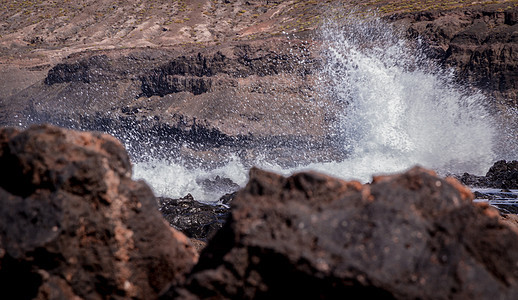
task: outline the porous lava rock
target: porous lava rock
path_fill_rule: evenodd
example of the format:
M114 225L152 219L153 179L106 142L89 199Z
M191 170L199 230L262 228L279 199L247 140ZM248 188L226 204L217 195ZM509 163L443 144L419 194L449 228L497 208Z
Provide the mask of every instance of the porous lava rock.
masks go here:
M415 36L421 36L430 47L430 55L437 58L447 67L454 68L460 78L464 81L470 82L495 98L494 101L506 103L512 106L517 106L517 75L515 71L517 66L517 57L516 53L518 38L518 7L514 6L465 8L448 11L427 11L401 15L394 17L410 23L409 32Z
M518 189L518 161L514 160L508 162L504 160L500 160L495 163L489 170L486 174L486 178L490 183L490 185L498 188L509 189Z
M355 181L347 182L315 173L299 173L287 178L257 169L251 169L249 184L233 199L229 220L204 249L185 286L172 288L162 296L168 298L276 299L290 298L295 299L343 299L359 297L369 299L514 299L518 293L518 231L500 221L498 211L486 204L474 204L472 193L453 178L442 179L430 171L416 167L402 174L374 178L372 184L361 184Z
M491 188L508 189L518 189L518 161L514 160L513 161L499 160L493 164L493 165L488 171L485 176L478 176L467 173L465 173L461 176L458 176L459 180L463 183L470 186L485 187Z
M228 207L215 204L214 205L202 203L195 200L189 193L186 197L175 199L159 197L160 206L160 210L163 216L169 223L173 227L191 238L203 241L207 241L222 227L225 220L228 215Z
M132 181L130 160L122 145L113 137L102 134L71 131L47 125L39 125L23 131L12 128L0 129L0 297L4 299L104 299L153 298L172 283L178 284L197 260L197 254L184 235L168 227L158 212L156 200L151 190L144 182Z

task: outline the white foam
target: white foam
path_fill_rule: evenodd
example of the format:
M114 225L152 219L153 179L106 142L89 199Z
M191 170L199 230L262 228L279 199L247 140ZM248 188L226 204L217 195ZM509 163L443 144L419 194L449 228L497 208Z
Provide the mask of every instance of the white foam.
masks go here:
M364 163L367 168L369 162L376 164L386 171L398 171L417 164L445 173L462 171L477 174L487 171L495 156L492 149L494 132L491 117L484 105L485 98L477 91L469 91L455 83L452 74L446 73L424 59L424 55L397 35L388 24L377 19L367 21L352 20L344 26L337 27L331 24L322 31L328 49L324 51L329 61L322 72L323 82L331 82L325 89L346 104L340 118L341 137L345 147L350 148L353 153L351 160Z
M182 197L190 193L196 200L207 202L219 200L223 193L213 194L205 190L200 182L206 179L212 180L218 176L222 178L228 178L238 185L242 186L246 183L248 172L235 155L229 155L229 159L224 166L214 169L207 170L202 168L188 168L185 164L164 160L149 160L142 162L134 163L133 168L133 178L145 180L152 188L156 196L176 198Z
M407 43L387 24L378 19L366 20L351 20L340 25L329 24L322 30L323 44L323 55L328 61L320 73L322 97L330 97L343 106L343 111L336 112L339 121L332 125L338 140L343 146L344 151L351 153L347 160L338 162L317 163L286 169L272 161L256 160L255 166L286 175L303 170L315 170L346 179L357 179L365 182L370 180L373 174L399 172L417 164L444 173L461 173L484 174L495 159L492 147L494 134L493 121L483 104L485 100L482 94L456 84L453 75L443 71L425 59L423 54L412 45ZM248 169L230 152L226 166L212 170L190 169L181 164L162 161L151 161L135 164L134 177L146 179L158 196L180 197L190 193L199 201L216 201L221 195L209 195L197 183L201 178L228 177L241 186L246 184Z

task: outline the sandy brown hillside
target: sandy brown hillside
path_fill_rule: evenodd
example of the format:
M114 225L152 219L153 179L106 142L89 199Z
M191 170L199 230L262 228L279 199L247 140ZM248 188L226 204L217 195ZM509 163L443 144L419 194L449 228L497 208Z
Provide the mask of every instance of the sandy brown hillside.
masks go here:
M422 11L445 10L478 6L498 6L502 11L517 6L518 1L465 1L432 0L409 1L364 0L342 1L310 1L306 0L276 1L255 0L248 1L210 0L176 0L172 1L160 0L149 1L135 0L126 1L106 0L82 0L78 1L60 0L51 1L35 0L2 0L0 4L0 41L2 62L17 60L21 55L36 60L49 60L58 59L72 52L89 49L116 49L138 47L161 47L188 43L215 44L234 40L255 38L278 34L282 32L297 32L315 28L322 20L339 8L341 13L352 10L362 13L368 10L375 10L384 15L398 13Z
M81 0L77 1L61 0L48 1L38 0L1 0L0 5L0 88L5 96L17 91L41 79L51 67L72 53L88 50L168 47L186 44L198 44L202 47L224 43L231 41L269 37L284 32L303 32L316 28L322 20L337 11L343 13L353 10L359 13L373 10L383 15L409 12L447 10L458 8L489 7L504 11L518 6L518 1L475 1L461 0L457 1L443 0L392 1L382 0L325 1L303 0L279 1L253 0L249 1L211 0L176 0L172 1L160 0L149 1L137 0L122 1L110 0Z
M100 130L117 128L119 134L126 134L128 128L138 128L145 133L170 143L170 136L181 137L175 143L187 140L199 144L199 138L218 147L222 145L253 148L264 144L264 139L273 140L282 148L287 143L291 145L310 144L317 152L329 140L325 129L334 121L332 104L320 105L315 99L323 94L316 90L315 76L321 61L317 29L326 19L336 20L352 13L361 17L376 14L400 25L409 38L421 37L433 58L446 67L454 69L462 80L472 83L503 105L516 105L518 97L518 56L518 1L385 0L323 1L306 0L278 1L263 0L125 1L92 0L72 1L22 1L0 1L0 125L23 125L27 122L48 122L77 128Z

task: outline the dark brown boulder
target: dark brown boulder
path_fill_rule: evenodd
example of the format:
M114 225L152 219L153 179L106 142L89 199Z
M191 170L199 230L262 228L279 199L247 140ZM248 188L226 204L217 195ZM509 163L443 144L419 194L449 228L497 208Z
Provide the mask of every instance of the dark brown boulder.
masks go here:
M168 227L159 213L154 195L146 184L131 180L131 164L123 147L116 139L108 135L71 131L49 126L36 126L24 131L6 128L0 131L0 298L27 299L71 299L75 297L90 299L153 298L171 283L178 284L197 259L195 252L184 235Z
M498 188L509 189L518 189L518 161L514 160L508 162L504 160L500 160L495 163L489 170L486 175L487 180L491 186Z
M470 186L485 187L503 189L518 189L518 161L514 160L508 162L504 160L501 160L494 163L493 165L488 171L485 176L478 176L466 173L461 176L456 177L464 184Z
M163 198L163 197L158 198L160 205L160 211L165 219L169 222L170 226L180 231L190 238L202 241L206 241L212 237L222 226L228 214L228 210L227 206L206 204L197 201L190 194L180 199Z
M440 179L433 172L417 167L399 175L376 177L372 184L363 185L357 182L348 182L313 173L299 173L288 178L255 169L251 171L249 184L233 199L229 220L204 249L185 286L173 288L165 294L164 298L174 297L279 299L283 297L309 299L337 298L342 299L361 297L365 299L514 299L518 293L518 235L516 230L500 221L498 212L486 204L472 204L473 194L453 178Z

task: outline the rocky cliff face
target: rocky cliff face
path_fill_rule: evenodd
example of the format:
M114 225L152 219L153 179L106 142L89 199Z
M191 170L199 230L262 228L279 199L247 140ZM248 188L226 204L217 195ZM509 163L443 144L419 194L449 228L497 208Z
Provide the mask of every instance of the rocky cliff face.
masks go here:
M27 116L30 123L48 122L67 127L108 132L125 141L131 154L140 153L151 146L156 156L173 154L177 146L186 143L195 148L213 148L252 149L268 143L273 149L280 145L310 145L316 152L326 141L328 111L334 106L330 103L325 106L315 100L314 73L320 62L308 48L314 47L307 41L273 38L266 40L232 44L201 49L185 46L182 53L177 50L134 50L122 53L115 51L104 51L74 55L51 69L43 82L34 85L8 100L13 104L6 107L4 118L6 124L12 124Z
M476 10L467 10L447 12L424 12L416 14L405 14L394 17L410 23L409 32L414 36L422 36L431 49L431 54L438 59L445 66L454 68L458 76L464 81L471 82L477 87L485 91L492 96L501 104L516 106L518 97L517 90L518 76L515 71L517 67L516 63L518 58L518 13L516 9L503 10L485 9Z
M359 15L368 9L378 9L383 18L407 30L410 38L422 37L431 56L446 67L453 67L462 81L468 81L495 99L491 105L499 109L516 105L516 5L508 2L472 5L461 1L444 3L436 7L421 2L406 6L399 2L383 1L368 4L359 2L318 4L313 1L198 1L171 5L158 1L155 6L127 7L130 3L110 5L109 1L98 1L97 17L91 17L90 5L63 7L63 18L38 22L30 34L26 22L4 10L3 17L10 21L2 40L6 54L2 67L3 91L0 101L0 125L24 125L28 123L49 122L67 127L108 132L125 141L132 156L152 148L155 154L163 149L163 155L174 153L190 153L188 159L199 156L199 148L226 149L234 147L246 150L243 156L254 157L257 147L271 149L277 156L288 148L309 149L304 157L320 157L321 148L326 148L330 159L338 159L345 154L330 145L329 130L336 121L335 112L344 109L318 88L324 86L318 79L317 73L322 60L318 29L324 15L339 16L355 7ZM59 24L79 24L75 33L78 39L53 37L51 27ZM131 11L142 17L130 26ZM21 42L22 35L35 36L28 42ZM51 12L54 8L47 4L42 10ZM117 17L121 22L106 29ZM178 149L180 144L187 145L187 149ZM116 47L123 40L125 47ZM75 17L64 18L73 12ZM21 14L28 8L19 8ZM23 76L23 81L14 79Z

